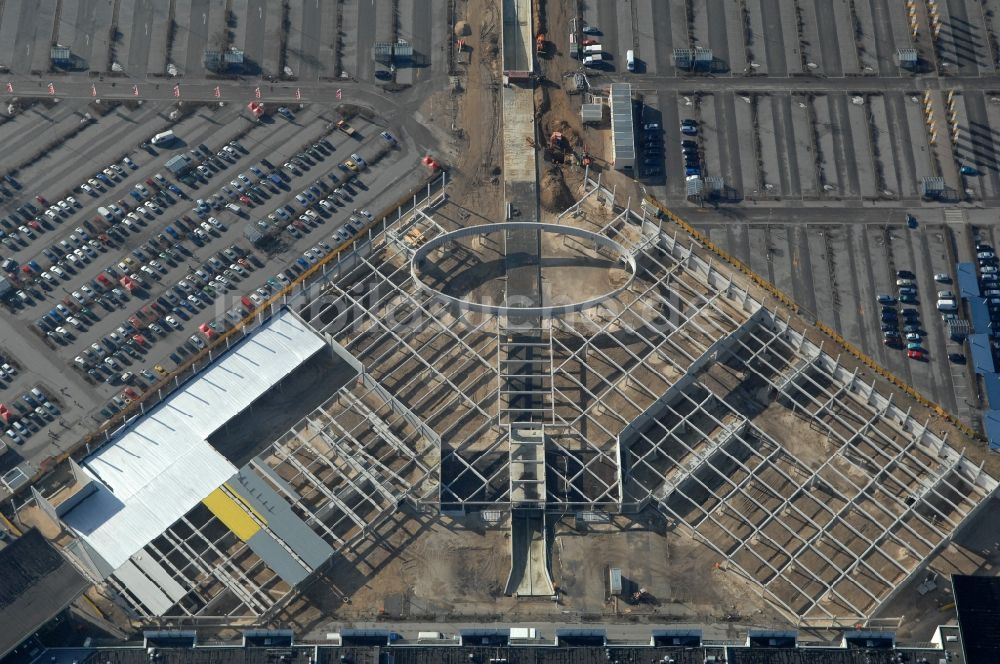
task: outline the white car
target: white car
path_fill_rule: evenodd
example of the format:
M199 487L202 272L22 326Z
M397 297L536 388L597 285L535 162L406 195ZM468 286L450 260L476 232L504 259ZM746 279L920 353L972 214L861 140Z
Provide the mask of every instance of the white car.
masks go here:
M193 345L194 345L199 349L205 348L205 342L197 335L190 335L189 339Z
M168 315L165 319L169 326L175 329L181 329L182 326L176 318Z
M330 201L326 199L319 200L319 205L328 212L332 212L336 209Z
M62 268L56 265L52 265L49 269L50 272L54 274L63 279L67 278L66 277L66 273L62 270Z
M65 200L66 203L71 207L80 207L80 206L76 199L72 196L67 196Z
M132 160L127 156L122 159L122 163L134 170L135 170L139 167L133 162L135 161Z
M226 227L217 219L211 216L208 219L208 223L215 227L217 229L221 231L225 231Z
M97 193L93 187L86 183L85 183L80 186L80 190L89 195L96 197Z

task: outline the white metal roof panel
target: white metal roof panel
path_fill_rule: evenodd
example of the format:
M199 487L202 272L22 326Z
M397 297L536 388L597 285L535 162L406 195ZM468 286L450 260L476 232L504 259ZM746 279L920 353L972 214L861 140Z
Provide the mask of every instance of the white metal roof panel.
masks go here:
M612 129L612 143L615 163L635 159L634 123L633 118L631 85L626 83L615 83L610 86L610 102Z
M291 313L285 312L272 319L147 414L134 420L116 434L115 440L84 461L83 471L100 481L98 490L65 515L64 522L76 532L115 570L236 472L236 468L206 441L209 436L325 345L323 339Z
M148 578L130 561L127 562L115 571L114 576L148 609L155 615L163 615L173 604L164 592Z
M142 550L131 557L131 562L148 577L168 596L172 603L178 602L187 593L184 589L159 562Z

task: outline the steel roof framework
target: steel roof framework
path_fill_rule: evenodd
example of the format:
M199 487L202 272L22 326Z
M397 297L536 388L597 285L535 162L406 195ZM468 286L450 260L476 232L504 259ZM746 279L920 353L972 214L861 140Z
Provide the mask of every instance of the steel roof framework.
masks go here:
M596 308L576 315L544 318L536 335L550 345L532 372L546 371L543 482L546 510L558 513L586 511L634 512L651 505L716 551L725 567L758 584L765 596L793 620L815 624L848 624L871 615L943 545L996 488L997 483L922 425L757 301L697 247L667 235L635 213L622 210L592 228L624 247L635 260L636 273L628 287ZM506 332L503 318L442 305L415 281L410 262L415 248L446 230L426 207L371 237L371 245L340 260L320 290L290 301L360 374L251 462L301 519L337 551L353 549L408 501L421 509L466 510L512 508L509 428L504 421L503 367L499 361ZM152 546L167 563L174 560L167 547L190 551L189 537L202 543L188 564L240 590L234 599L265 617L292 596L202 557L214 550L185 522L181 538L171 529ZM809 428L824 454L812 462L794 435L772 429L771 418L787 415ZM443 275L476 259L473 251L457 242L438 250ZM192 606L218 604L210 592L197 590Z
M538 335L552 345L531 371L549 371L542 403L552 412L545 428L545 501L548 511L606 510L634 511L653 504L720 554L728 567L759 584L766 596L792 618L813 621L857 620L872 614L954 531L996 485L973 466L814 345L756 302L699 251L647 227L645 236L632 231L624 211L598 230L636 256L636 276L629 288L584 316L546 318ZM380 386L404 403L407 413L432 428L440 441L440 463L423 463L418 481L437 488L442 510L510 507L509 444L503 421L504 403L511 398L500 380L504 325L502 318L439 307L405 270L412 251L397 232L339 277L328 309L339 313L332 319L320 309L321 331L332 334ZM807 419L838 445L826 461L811 466L758 424L752 389L762 389L784 409ZM417 214L424 238L445 232L427 211ZM456 242L445 251L459 267L470 260L468 248ZM415 448L421 436L410 430L392 454ZM354 296L356 282L379 287L376 298ZM878 470L856 460L861 453L880 460ZM408 495L409 484L396 482L394 496ZM342 329L348 310L355 318L348 331ZM389 427L404 416L385 413ZM944 463L930 449L949 450ZM356 420L363 430L376 419ZM433 499L433 491L424 491L419 500ZM822 501L810 495L831 490ZM340 398L358 393L345 387ZM330 412L331 423L346 416Z

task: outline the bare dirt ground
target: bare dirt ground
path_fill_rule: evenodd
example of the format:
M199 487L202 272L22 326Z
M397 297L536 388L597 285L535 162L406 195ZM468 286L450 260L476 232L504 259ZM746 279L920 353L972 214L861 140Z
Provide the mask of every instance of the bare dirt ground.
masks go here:
M561 132L567 140L574 157L554 166L551 152L541 151L540 170L546 174L553 166L561 175L571 193L575 195L580 192L585 172L581 162L585 153L591 157L590 176L595 178L599 173L610 186L617 186L621 190L641 192L641 186L610 167L610 120L597 125L583 125L580 115L580 107L584 96L568 93L567 76L581 69L580 63L568 55L566 39L571 19L577 12L577 0L536 0L543 7L544 25L548 39L544 54L537 59L538 69L541 76L535 95L536 114L539 141L547 145L552 132ZM606 97L609 91L605 89L593 89L593 93Z
M452 87L432 95L419 110L424 120L450 137L445 161L453 178L450 195L464 207L470 216L482 217L490 221L500 221L502 204L500 134L501 126L500 91L502 75L499 62L500 5L492 0L472 0L456 4L456 25L463 20L468 29L462 37L465 41L463 57L458 59L457 88Z

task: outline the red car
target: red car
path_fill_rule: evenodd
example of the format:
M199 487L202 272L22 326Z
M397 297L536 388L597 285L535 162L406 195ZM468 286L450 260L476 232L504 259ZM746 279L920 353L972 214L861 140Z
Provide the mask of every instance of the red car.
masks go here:
M924 359L924 355L923 351L917 350L907 350L907 357L911 359L920 360Z
M37 202L44 206L48 206L49 204L47 200L43 197L41 195L37 195L35 198Z

